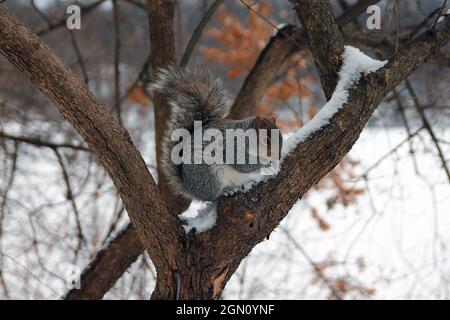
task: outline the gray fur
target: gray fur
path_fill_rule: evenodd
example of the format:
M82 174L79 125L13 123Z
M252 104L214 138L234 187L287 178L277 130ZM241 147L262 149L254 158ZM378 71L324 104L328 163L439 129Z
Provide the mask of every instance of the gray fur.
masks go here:
M241 120L223 120L227 113L224 100L224 92L219 81L212 76L208 71L196 70L178 70L170 66L169 68L160 70L150 88L166 95L171 111L166 131L163 138L162 144L161 169L168 182L175 192L187 198L209 201L215 201L224 191L224 170L226 165L214 164L210 165L204 164L187 164L175 165L171 159L171 150L178 143L169 140L174 129L183 128L192 132L194 125L194 121L202 121L203 129L214 128L221 131L225 140L226 134L225 130L240 128L245 131L251 127L254 117ZM258 164L236 164L230 165L237 171L243 173L242 177L246 177L253 173L257 174L262 165ZM209 143L203 142L203 148ZM190 139L193 146L195 139Z

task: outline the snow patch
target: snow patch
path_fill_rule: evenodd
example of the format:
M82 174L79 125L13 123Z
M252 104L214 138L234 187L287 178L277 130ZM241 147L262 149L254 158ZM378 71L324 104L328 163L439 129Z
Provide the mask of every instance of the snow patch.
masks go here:
M280 161L272 161L269 165L260 169L258 173L255 173L254 177L243 184L235 188L226 190L223 195L230 196L239 193L245 193L249 191L254 187L261 182L265 181L277 175L280 169Z
M283 158L300 143L304 141L313 133L319 130L329 123L330 119L340 110L347 101L349 94L348 90L358 82L362 73L368 73L376 71L386 65L387 61L382 61L376 60L366 55L358 49L350 46L344 46L343 61L342 67L339 73L339 80L335 90L331 98L320 110L315 117L293 134L283 143L282 158Z
M450 15L450 9L448 9L443 15L439 17L438 22L439 23L443 22L446 17Z
M215 224L217 219L217 202L203 202L193 200L187 210L180 214L178 218L182 219L184 223L183 227L186 233L189 233L194 227L197 234L210 230Z
M331 98L321 109L315 117L296 132L291 135L283 144L282 159L293 149L300 143L304 141L314 132L327 125L334 114L341 109L347 101L349 95L348 90L359 81L362 73L368 73L376 71L385 65L388 61L379 61L367 56L358 49L350 46L345 46L343 57L343 64L339 76L339 80L335 90ZM179 216L185 223L184 227L186 234L194 228L198 234L209 230L215 225L217 218L217 202L209 202L193 201L188 209ZM278 173L280 168L280 161L271 163L271 165L260 170L259 174L255 174L255 177L242 185L230 190L226 190L225 195L229 196L238 193L244 193L250 190L256 185L261 182L270 179Z
M275 29L273 30L272 37L273 37L277 36L278 32L280 31L288 25L287 23L280 23L282 24L277 25Z

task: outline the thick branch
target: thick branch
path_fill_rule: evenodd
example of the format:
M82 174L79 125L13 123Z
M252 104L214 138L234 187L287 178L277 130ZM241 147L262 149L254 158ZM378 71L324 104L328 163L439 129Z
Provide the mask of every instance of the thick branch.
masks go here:
M327 0L310 1L306 0L291 0L294 4L296 12L306 31L306 37L321 79L322 86L327 100L329 100L333 92L338 80L338 73L342 62L341 58L344 47L344 42L337 23L333 14L330 2Z
M108 246L96 253L96 257L84 271L81 276L80 283L81 289L72 289L68 291L64 298L68 300L86 300L101 299L104 295L116 282L129 267L142 253L144 249L135 228L130 224L125 229L115 236L112 240L108 242Z
M255 114L257 106L263 97L266 91L285 60L293 54L308 47L303 28L296 26L288 26L271 38L264 49L261 52L252 69L247 76L232 106L229 117L235 119L240 119ZM367 6L378 2L381 0L361 0L337 18L338 25L342 27L349 23L366 10Z
M240 262L252 249L255 245L266 239L286 215L299 198L338 164L351 148L373 112L386 95L390 91L423 63L435 51L446 43L450 37L450 18L446 18L437 33L426 32L405 47L383 68L377 72L364 76L356 86L350 90L348 101L339 112L334 115L328 125L315 132L286 158L279 174L274 178L259 185L248 193L220 199L218 206L219 218L215 226L210 232L196 236L190 245L198 258L221 267L215 271L217 277L221 279L220 285L224 285L238 267ZM221 252L218 258L216 252ZM228 239L226 242L220 239Z
M176 251L174 244L180 241L181 228L177 229L178 219L168 214L166 206L161 202L158 190L139 152L133 144L127 131L123 129L107 111L95 98L82 81L62 63L46 45L36 36L29 31L26 26L4 8L0 6L0 51L11 63L28 76L31 81L47 96L55 103L61 113L74 127L87 143L90 149L98 158L100 162L106 169L116 187L146 249L150 249L149 254L158 271L169 267L176 268L176 259L179 255Z
M175 2L172 0L168 1L148 0L148 9L150 41L152 55L151 64L153 70L175 64L175 37L173 29L173 22L175 11ZM160 163L161 141L166 128L165 123L168 118L170 110L167 106L165 97L159 93L155 93L153 97L153 102L155 118L155 128L156 148L157 162ZM158 176L159 178L158 185L164 201L168 205L170 214L176 215L182 212L190 203L173 194L166 182L164 176L160 170L160 166L158 164Z
M292 26L282 30L284 33L279 33L274 37L272 37L266 47L261 53L251 72L249 73L239 94L235 101L231 114L232 118L242 118L254 114L256 107L283 61L293 53L308 46L304 38L302 28ZM89 297L101 298L109 289L108 284L112 286L116 279L111 280L104 276L99 278L89 277L89 287L83 292L76 295L67 295L68 298L74 297L78 298ZM365 10L368 5L378 2L380 0L361 0L354 6L350 8L336 19L338 23L341 27L354 19ZM132 246L141 247L139 240L133 229L130 226L122 232L120 238L110 241L113 246L117 240ZM125 272L129 265L136 260L140 253L134 250L134 255L128 255L121 260L121 264L114 265L114 273ZM109 266L110 262L107 255L103 254L95 259L95 264L91 264L84 272L89 275L92 271L90 269L96 268L100 270L104 270ZM172 212L180 212L183 206L172 200ZM99 287L103 288L104 292L96 291L94 296L91 293L91 287L95 288ZM295 42L302 44L302 47L297 46L292 40L286 37L286 35L295 39ZM158 46L158 41L155 39L153 46ZM152 29L159 28L159 26L152 26ZM166 29L166 33L173 32ZM106 247L105 252L110 251ZM128 266L125 259L128 258ZM122 255L118 251L117 254ZM97 267L97 264L102 265Z

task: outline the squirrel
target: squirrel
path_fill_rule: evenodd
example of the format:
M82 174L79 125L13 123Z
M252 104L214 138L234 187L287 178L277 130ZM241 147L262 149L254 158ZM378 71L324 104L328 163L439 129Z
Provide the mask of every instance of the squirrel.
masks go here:
M233 191L260 176L262 168L271 166L280 156L282 144L282 137L274 117L268 118L257 116L250 117L240 120L234 120L226 118L228 110L225 103L225 94L220 81L212 76L208 70L198 69L177 69L173 67L159 70L150 85L151 89L164 95L171 110L161 144L161 170L168 183L177 194L192 200L215 201L222 195ZM228 138L226 133L231 129L234 133L232 144L233 152L240 147L245 149L241 153L245 161L237 161L238 155L234 155L230 164L228 160L232 158L227 156L227 148L223 147L223 155L228 162L211 163L186 161L184 157L180 164L173 161L173 152L182 158L184 148L178 155L174 148L181 142L172 140L172 135L175 129L185 129L191 136L200 124L203 130L213 129L216 134L220 133L220 137L214 136L224 147ZM259 146L264 145L271 151L263 154L259 147L256 152L257 160L252 163L249 159L252 154L249 139L238 145L239 138L243 138L244 132L249 129L254 129ZM205 151L208 142L202 141L199 151ZM190 139L190 150L197 150L194 144L194 139ZM278 150L272 152L274 144ZM265 129L266 134L262 133L261 129Z

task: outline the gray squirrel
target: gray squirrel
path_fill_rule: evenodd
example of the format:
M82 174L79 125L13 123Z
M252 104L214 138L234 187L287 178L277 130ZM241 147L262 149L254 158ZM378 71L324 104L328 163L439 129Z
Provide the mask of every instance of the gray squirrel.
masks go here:
M197 69L186 69L180 70L173 67L159 70L149 88L165 95L171 111L162 141L161 160L161 170L167 181L176 193L186 198L207 201L215 201L220 196L234 190L254 180L261 174L261 169L269 166L279 158L282 145L282 137L275 123L275 118L249 117L242 120L234 120L225 118L228 112L225 102L225 96L220 81L212 76L209 71ZM180 163L176 163L173 158L175 153L179 157L187 156L182 149L179 153L174 150L181 141L173 141L172 135L176 129L184 129L192 135L199 123L204 133L209 129L214 129L216 133L221 133L222 139L215 135L215 140L226 145L227 133L233 128L237 134L231 143L234 150L244 150L233 155L233 162L215 163L194 163L184 160ZM250 162L251 148L249 140L239 140L239 135L249 129L254 129L259 145L265 145L270 152L262 153L258 148L256 161ZM194 158L195 149L194 139L190 139L190 149ZM200 152L204 151L209 142L202 141ZM237 161L238 156L244 157L244 163ZM275 143L278 149L273 153L271 148ZM222 156L228 160L225 146ZM238 141L246 141L238 145ZM185 143L184 148L189 142Z

